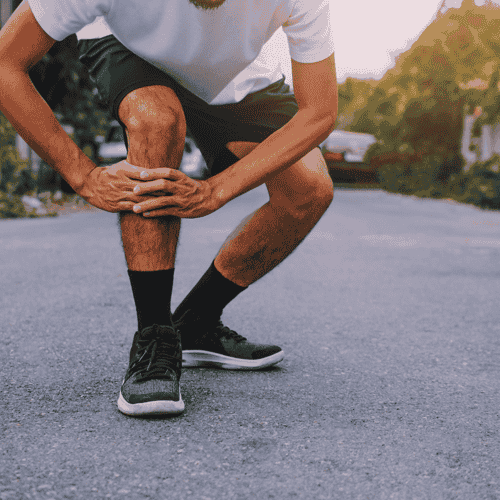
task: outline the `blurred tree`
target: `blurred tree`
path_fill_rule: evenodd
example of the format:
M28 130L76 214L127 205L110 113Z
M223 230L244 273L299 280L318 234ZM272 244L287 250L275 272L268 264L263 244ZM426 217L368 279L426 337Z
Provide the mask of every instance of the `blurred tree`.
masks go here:
M460 152L464 114L481 105L483 113L476 123L476 134L483 124L499 122L500 104L499 94L500 84L500 6L488 0L481 6L476 6L473 0L464 0L459 8L452 8L439 13L409 50L396 58L395 66L378 81L369 80L362 83L350 78L340 86L339 106L340 114L350 115L346 129L375 135L379 142L368 151L367 158L374 167L385 166L380 176L393 190L397 186L427 192L432 192L422 187L430 182L437 185L435 193L442 189L441 185L462 169L463 162ZM395 179L387 180L393 174Z
M4 116L0 112L0 218L26 217L30 215L26 210L21 199L22 195L27 194L31 194L36 188L36 180L34 175L28 162L20 159L15 143L16 133L13 127Z

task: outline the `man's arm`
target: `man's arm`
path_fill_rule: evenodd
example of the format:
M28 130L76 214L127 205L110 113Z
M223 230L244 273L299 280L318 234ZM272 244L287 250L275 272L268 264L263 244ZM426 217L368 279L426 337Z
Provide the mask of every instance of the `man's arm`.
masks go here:
M111 170L99 169L77 146L62 129L49 107L36 90L29 77L28 72L48 51L55 42L40 26L33 15L27 1L20 5L0 32L0 109L28 144L72 186L76 192L98 207L109 211L130 210L137 197L131 196L131 190L138 183L129 179L124 173L129 169L139 170L125 163ZM116 184L107 193L112 181Z
M167 169L159 169L147 172L148 179L153 181L140 186L141 193L159 191L174 193L167 199L162 197L141 203L135 211L139 213L150 212L152 216L163 215L176 215L182 217L199 217L215 211L234 198L264 183L272 177L295 163L326 139L335 126L338 104L338 95L334 56L332 55L325 60L314 63L300 63L292 60L292 66L295 95L299 106L299 112L283 127L274 133L241 160L221 173L203 182L197 182L185 178L182 173ZM157 210L168 203L169 207Z
M292 67L295 96L300 110L287 124L264 141L242 160L210 180L216 197L224 203L265 182L272 177L295 163L323 141L334 129L337 115L338 103L338 93L334 59L333 55L323 61L312 63L299 63L292 60Z

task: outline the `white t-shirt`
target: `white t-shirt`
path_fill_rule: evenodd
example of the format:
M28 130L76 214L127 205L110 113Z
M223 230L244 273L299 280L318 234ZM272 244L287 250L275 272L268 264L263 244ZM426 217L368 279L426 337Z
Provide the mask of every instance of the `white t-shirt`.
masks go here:
M183 86L210 104L222 104L241 101L248 93L262 89L282 77L278 58L271 63L258 58L264 45L281 26L287 35L291 58L304 64L321 61L333 53L332 14L333 0L228 0L216 10L200 10L186 0L28 0L35 18L47 34L57 41L77 32L80 39L101 37L112 34L129 50L167 73Z

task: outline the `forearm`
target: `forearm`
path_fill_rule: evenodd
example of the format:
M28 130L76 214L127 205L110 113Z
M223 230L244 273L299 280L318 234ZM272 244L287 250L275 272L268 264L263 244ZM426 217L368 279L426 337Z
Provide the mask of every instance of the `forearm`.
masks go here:
M0 64L0 109L27 143L73 187L78 193L83 186L85 178L96 166L77 146L63 130L48 105L37 92L27 74L23 70L10 67L4 64Z
M308 109L299 111L284 127L274 133L240 161L209 180L215 195L220 201L221 205L242 194L264 183L272 177L295 163L303 157L326 138L334 128L335 118L333 114L320 114Z

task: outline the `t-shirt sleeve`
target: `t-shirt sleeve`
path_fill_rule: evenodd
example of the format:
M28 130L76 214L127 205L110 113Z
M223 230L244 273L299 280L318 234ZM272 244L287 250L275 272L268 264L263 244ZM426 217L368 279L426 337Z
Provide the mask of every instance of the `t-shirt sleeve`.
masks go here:
M45 32L54 39L60 41L72 34L76 33L85 26L91 23L99 16L107 15L112 6L113 0L28 0L31 9L35 18Z
M332 19L333 0L296 0L289 18L283 26L283 28L288 38L291 58L302 63L311 63L320 61L330 56L334 51Z

